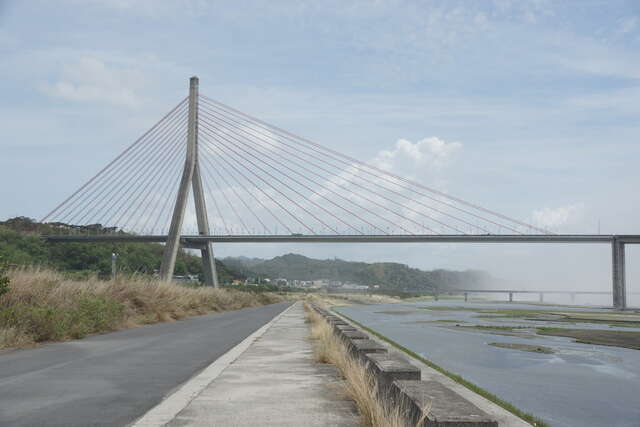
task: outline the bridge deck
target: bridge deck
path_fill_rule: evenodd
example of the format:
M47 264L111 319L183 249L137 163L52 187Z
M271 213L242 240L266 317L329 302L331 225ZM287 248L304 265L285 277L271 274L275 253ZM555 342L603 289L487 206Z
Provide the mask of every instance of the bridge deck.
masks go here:
M615 240L623 243L636 244L640 243L640 235L589 235L585 234L519 235L495 235L491 234L477 235L473 234L465 235L454 234L402 235L312 235L293 234L289 235L185 235L181 236L182 243L188 245L199 245L207 242L222 243L256 243L260 242L271 243L410 243L573 243L611 243ZM166 242L167 235L134 235L110 234L94 235L50 235L44 236L47 240L55 242Z

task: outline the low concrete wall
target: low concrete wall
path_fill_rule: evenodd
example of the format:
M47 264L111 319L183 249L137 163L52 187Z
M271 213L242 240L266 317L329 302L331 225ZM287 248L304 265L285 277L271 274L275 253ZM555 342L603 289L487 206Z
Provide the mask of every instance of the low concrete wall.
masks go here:
M407 422L413 425L422 422L421 426L430 427L497 427L498 423L476 406L454 391L437 381L421 381L421 371L407 360L406 355L396 352L389 353L387 349L358 328L339 317L315 305L313 307L333 328L335 334L343 340L347 349L352 355L361 360L376 380L379 394L388 405L401 405Z
M417 425L424 415L424 410L428 407L428 412L425 425L429 426L470 427L498 427L498 423L474 405L437 381L424 381L398 380L393 383L390 391L392 400L402 405L405 410L405 416L411 425Z
M362 340L347 340L347 347L351 355L355 358L360 360L364 363L366 363L368 359L365 356L371 353L380 354L387 354L387 349L375 341L370 339L366 339Z
M420 381L421 377L421 371L407 361L407 359L395 353L370 353L366 355L366 365L368 370L373 374L377 384L378 390L378 394L385 400L392 399L392 386L394 381L403 380L409 380Z

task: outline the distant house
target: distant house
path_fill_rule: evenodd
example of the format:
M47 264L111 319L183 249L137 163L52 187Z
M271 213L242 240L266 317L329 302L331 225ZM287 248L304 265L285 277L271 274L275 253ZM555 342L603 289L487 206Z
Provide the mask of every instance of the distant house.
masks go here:
M325 288L330 286L330 281L326 279L321 279L319 280L315 280L312 282L314 287L320 287Z
M369 286L365 285L361 285L353 283L344 283L342 287L343 289L360 290L365 290L369 288Z

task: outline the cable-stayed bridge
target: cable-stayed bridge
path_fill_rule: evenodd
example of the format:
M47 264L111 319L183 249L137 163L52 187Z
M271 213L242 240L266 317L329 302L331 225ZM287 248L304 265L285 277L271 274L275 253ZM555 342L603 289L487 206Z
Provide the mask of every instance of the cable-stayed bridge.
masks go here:
M189 94L149 130L41 220L59 229L61 233L45 236L52 241L142 241L167 243L160 273L163 280L171 280L179 244L202 251L205 283L217 287L213 242L413 242L606 243L612 246L612 290L614 307L626 308L625 261L625 243L640 243L639 235L559 235L418 183L341 153L262 121L199 93L197 77L191 77Z

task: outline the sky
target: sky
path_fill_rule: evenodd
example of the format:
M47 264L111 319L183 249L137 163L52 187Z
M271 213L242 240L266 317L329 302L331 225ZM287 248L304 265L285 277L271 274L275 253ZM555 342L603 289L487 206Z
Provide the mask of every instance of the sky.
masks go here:
M20 215L41 218L152 125L187 94L189 76L199 75L201 93L361 160L385 163L389 170L508 215L561 233L639 233L640 138L640 2L619 0L337 1L234 1L100 0L0 1L0 220ZM501 278L520 281L536 288L583 287L606 290L610 285L610 248L605 246L493 245L226 245L216 245L217 256L238 255L269 257L293 251L321 258L338 257L351 260L400 262L421 268L484 269ZM640 258L628 248L629 286L640 279Z

